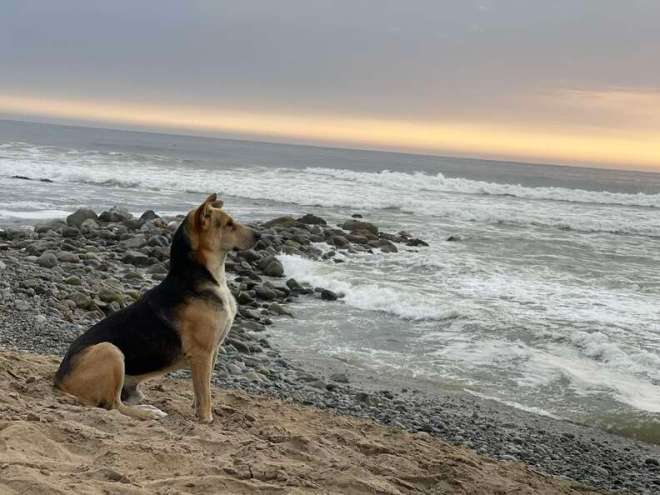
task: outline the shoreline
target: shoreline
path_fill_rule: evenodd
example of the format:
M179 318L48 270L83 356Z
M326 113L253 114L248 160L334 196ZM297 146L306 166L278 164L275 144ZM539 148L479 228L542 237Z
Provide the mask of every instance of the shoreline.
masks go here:
M538 471L603 489L650 493L660 490L660 447L596 429L521 411L500 403L459 392L401 390L402 384L374 384L368 379L341 369L303 367L286 358L269 342L267 328L277 328L277 317L286 315L299 297L334 300L341 295L289 281L275 255L282 252L320 259L324 254L312 244L322 242L346 252L371 249L394 250L403 244L424 250L424 242L403 234L387 234L361 219L349 219L341 228L329 227L321 217L306 215L298 219L283 217L258 225L263 243L254 251L229 256L226 271L237 276L234 291L240 305L239 314L218 361L213 381L220 386L269 396L346 415L372 419L384 425L430 435L499 460L524 462ZM92 212L83 212L69 222L51 221L32 230L0 230L0 329L0 347L45 354L62 354L71 340L102 316L125 305L165 275L173 220L163 220L151 212L137 219L122 209L113 209L98 216ZM184 371L173 375L186 376Z

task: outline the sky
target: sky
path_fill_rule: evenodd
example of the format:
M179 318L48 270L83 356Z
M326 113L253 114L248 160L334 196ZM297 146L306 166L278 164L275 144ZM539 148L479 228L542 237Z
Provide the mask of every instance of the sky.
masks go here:
M155 0L96 2L85 0L3 0L0 18L0 117L227 137L537 162L660 170L660 0L398 0L236 0Z

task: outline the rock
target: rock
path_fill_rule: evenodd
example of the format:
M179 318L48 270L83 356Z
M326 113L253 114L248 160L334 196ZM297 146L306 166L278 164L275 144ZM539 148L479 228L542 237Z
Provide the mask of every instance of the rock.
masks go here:
M37 263L41 266L47 268L51 268L55 267L58 263L57 257L54 253L50 252L45 252L37 259Z
M278 315L284 315L289 316L293 318L294 317L293 313L288 310L279 304L277 303L273 303L269 306L269 310Z
M227 365L227 369L231 374L235 375L239 375L242 374L242 369L238 366L236 364L230 363Z
M6 264L2 261L0 261L0 271L2 271L6 268Z
M243 325L244 328L249 331L260 332L262 332L266 330L265 326L255 321L245 321Z
M383 239L380 239L377 243L376 247L380 248L382 252L387 253L394 253L399 252L397 248L391 241Z
M21 299L18 299L14 301L14 305L17 310L22 311L27 311L32 309L32 304L29 302L25 300Z
M454 242L461 241L462 239L462 237L458 235L449 235L451 236L447 237L446 241L450 242Z
M67 251L59 251L56 255L59 261L63 262L72 263L78 263L82 260L80 258L77 254Z
M269 221L263 224L263 228L269 228L279 226L291 226L296 224L297 222L293 217L287 216L282 216L284 217L279 217Z
M299 282L292 278L291 278L286 281L286 285L290 290L295 292L304 290L303 289Z
M92 209L86 208L82 208L77 210L66 218L67 225L78 228L80 228L85 221L89 219L96 221L98 218L97 214Z
M153 210L146 210L140 217L139 221L145 222L160 218L160 216L156 214Z
M100 221L105 222L122 222L131 220L134 218L133 215L124 208L118 207L114 207L109 210L102 212L98 217Z
M643 462L648 466L659 466L660 464L660 463L657 459L653 458L648 458Z
M372 223L355 220L348 220L339 227L345 230L353 232L365 231L370 232L373 234L378 234L378 227Z
M298 219L298 222L303 224L312 225L327 225L327 222L322 218L318 216L311 214L308 213Z
M332 237L331 237L329 241L329 244L333 245L339 248L345 248L349 246L350 244L348 240L343 236L336 235Z
M67 225L64 221L57 219L58 220L53 220L43 223L36 225L34 229L37 234L45 233L50 231L62 229L63 227Z
M270 301L275 299L278 297L276 292L271 289L268 288L263 286L257 286L255 289L256 296L261 299Z
M147 244L147 240L145 234L138 234L125 240L120 243L128 249L137 249L142 247Z
M241 305L251 305L255 303L255 301L248 291L240 291L237 297L237 302Z
M79 236L80 235L80 231L75 227L71 227L67 226L62 229L62 236L66 238L74 238Z
M74 276L69 276L71 277L67 277L64 281L65 284L70 285L78 286L82 285L82 281L81 281L80 277Z
M104 286L100 288L98 292L98 296L100 300L107 303L118 302L123 302L123 296L119 291L109 287Z
M284 271L283 267L281 263L278 259L273 256L268 256L259 263L259 267L265 275L275 277L280 277L284 275Z
M411 239L405 243L407 244L405 245L412 247L420 247L420 246L424 247L428 247L429 245L428 243L420 239Z
M95 230L99 228L99 225L96 219L89 218L85 220L84 220L80 226L80 230L83 232L89 232Z
M85 310L92 309L93 303L92 299L86 294L82 292L77 292L71 296L71 299L75 304L78 307Z
M352 218L359 219L363 218L363 215L356 213L351 215Z
M321 295L321 299L330 301L334 301L338 299L338 295L334 292L327 289L322 289L320 293Z
M136 266L142 267L151 265L152 263L150 258L146 255L137 251L129 251L122 257L122 262Z

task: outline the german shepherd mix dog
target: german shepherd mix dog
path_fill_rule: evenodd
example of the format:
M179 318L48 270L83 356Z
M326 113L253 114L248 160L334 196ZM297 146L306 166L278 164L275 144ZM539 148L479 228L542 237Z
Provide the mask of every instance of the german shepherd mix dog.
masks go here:
M118 410L125 415L153 420L167 415L163 411L148 405L129 406L124 403L139 402L143 397L137 388L142 381L182 367L191 368L194 391L194 409L200 422L209 423L213 421L210 392L210 381L219 346L229 332L237 310L237 304L226 283L224 263L228 251L249 249L257 242L258 234L235 221L221 209L223 204L214 193L198 208L190 212L175 233L172 241L169 273L161 283L144 294L138 301L100 321L72 343L55 376L56 387L77 397L83 404Z

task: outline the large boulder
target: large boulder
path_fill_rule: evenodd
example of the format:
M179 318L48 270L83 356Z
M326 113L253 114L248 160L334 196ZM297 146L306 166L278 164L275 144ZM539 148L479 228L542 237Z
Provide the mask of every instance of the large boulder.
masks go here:
M318 216L311 214L308 213L298 219L298 222L301 223L309 225L327 225L327 222L322 218Z
M66 222L69 226L78 228L79 229L85 220L91 219L96 221L99 218L94 210L87 208L80 208L66 218Z
M160 218L153 210L147 210L140 216L140 220L144 222L150 221L155 219Z
M268 256L263 258L259 264L259 267L265 275L275 277L279 277L283 276L284 272L283 266L279 260L273 256Z
M347 230L353 233L364 231L369 232L373 234L378 234L378 227L372 223L355 220L348 220L341 225L340 226L342 229Z
M263 228L269 228L279 226L285 226L283 227L292 226L298 222L292 217L288 216L282 216L284 217L279 217L269 221L263 224Z
M102 212L98 217L100 221L105 222L124 222L129 221L134 219L133 215L125 208L114 206L110 210Z

